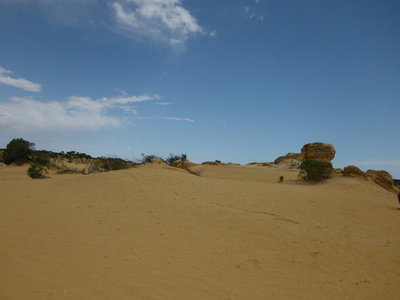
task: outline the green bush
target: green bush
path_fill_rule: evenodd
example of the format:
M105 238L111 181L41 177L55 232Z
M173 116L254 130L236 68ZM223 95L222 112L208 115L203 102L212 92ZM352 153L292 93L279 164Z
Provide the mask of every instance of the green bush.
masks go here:
M284 176L280 176L278 180L279 183L282 183L284 180Z
M28 176L32 178L33 179L42 179L46 178L47 170L46 168L38 164L33 164L28 168L27 172Z
M51 160L51 159L50 155L45 153L39 152L34 152L32 156L33 161L37 164L44 166L50 166Z
M142 159L140 159L139 158L138 163L142 164L149 163L155 158L157 158L159 157L153 154L149 155L146 155L142 153Z
M331 171L331 165L329 162L314 160L305 160L300 164L299 169L300 169L299 178L300 178L307 181L321 181L330 177Z
M166 159L165 160L166 163L171 166L176 167L178 161L181 162L187 161L187 155L185 154L179 155L175 155L171 153L169 157Z
M123 159L116 157L102 157L98 160L100 160L100 166L107 171L109 171L125 169L129 168L129 163Z
M2 156L3 161L8 165L14 162L19 163L23 163L29 160L29 156L30 156L33 150L35 144L25 140L21 138L17 138L10 141L5 150L3 151Z

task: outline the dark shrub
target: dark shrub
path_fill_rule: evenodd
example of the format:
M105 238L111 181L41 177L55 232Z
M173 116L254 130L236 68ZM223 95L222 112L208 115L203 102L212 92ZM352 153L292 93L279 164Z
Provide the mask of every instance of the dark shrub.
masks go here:
M330 177L331 171L331 165L329 162L314 160L305 160L300 164L299 169L301 170L298 178L302 178L303 180L310 181L321 181Z
M170 155L165 161L168 165L176 167L178 162L182 162L187 161L187 156L186 154L178 155L170 154Z
M3 161L7 164L10 164L14 162L19 163L23 163L29 160L29 157L33 150L35 144L25 140L21 138L17 138L10 141L5 150L3 151L2 156Z
M46 178L47 171L46 168L40 165L36 164L32 164L28 169L27 172L28 176L32 178L33 179L42 179Z
M45 153L39 152L34 152L32 156L33 161L37 164L44 166L49 166L51 161L51 159L50 155Z
M153 155L148 155L142 154L142 159L138 162L142 164L151 162L154 158L158 158L158 156L151 154Z
M124 169L128 168L130 166L128 162L120 158L116 157L102 157L99 159L101 162L101 167L107 171L110 171Z

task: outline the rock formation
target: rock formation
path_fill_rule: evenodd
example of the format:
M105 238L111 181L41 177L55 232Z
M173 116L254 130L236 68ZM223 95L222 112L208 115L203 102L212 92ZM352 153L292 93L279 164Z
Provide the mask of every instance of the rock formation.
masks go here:
M304 160L308 159L313 160L317 160L329 162L334 159L336 152L334 146L330 144L315 142L317 143L311 143L304 145L302 149L301 150L302 159Z
M366 179L366 175L362 170L357 167L353 165L349 165L343 169L343 176L353 177L357 177Z
M393 177L387 172L385 171L367 170L367 172L364 172L357 167L352 165L345 167L343 171L343 176L347 176L351 177L360 178L366 180L370 180L389 191L397 192L397 189L394 183Z
M278 157L274 162L275 164L279 164L284 161L289 159L294 160L301 161L303 156L301 153L288 153L287 155Z
M289 153L276 159L274 163L280 167L287 169L297 169L298 165L303 161L307 159L313 160L317 160L327 162L329 165L330 172L333 172L333 166L331 162L334 159L336 151L333 145L324 143L317 142L315 143L310 143L303 146L300 153Z
M367 177L380 186L390 191L397 192L397 188L394 185L393 177L387 172L385 171L367 170L367 172L365 173Z

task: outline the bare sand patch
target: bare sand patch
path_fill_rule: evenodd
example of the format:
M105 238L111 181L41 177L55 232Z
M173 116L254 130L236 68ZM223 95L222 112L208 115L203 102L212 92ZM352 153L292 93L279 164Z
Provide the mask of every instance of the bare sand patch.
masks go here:
M317 184L307 184L297 181L297 171L241 166L195 166L203 170L200 178L185 171L163 165L146 165L131 169L88 175L58 175L46 180L32 180L26 174L27 167L7 167L0 169L0 299L348 299L397 299L400 294L400 258L399 211L395 195L372 183L354 178L339 177ZM284 183L277 183L279 176L284 176Z

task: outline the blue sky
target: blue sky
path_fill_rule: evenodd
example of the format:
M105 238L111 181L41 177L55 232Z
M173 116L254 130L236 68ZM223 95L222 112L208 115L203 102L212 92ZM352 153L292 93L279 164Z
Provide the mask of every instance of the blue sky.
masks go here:
M164 156L186 153L191 161L219 160L244 164L255 161L270 161L289 152L299 152L304 144L317 141L334 144L337 152L333 165L339 167L354 164L362 169L388 170L395 178L400 178L400 1L246 0L240 1L154 0L0 0L0 147L5 147L12 138L21 137L35 143L37 149L84 152L94 156L111 155L132 159L144 153Z

